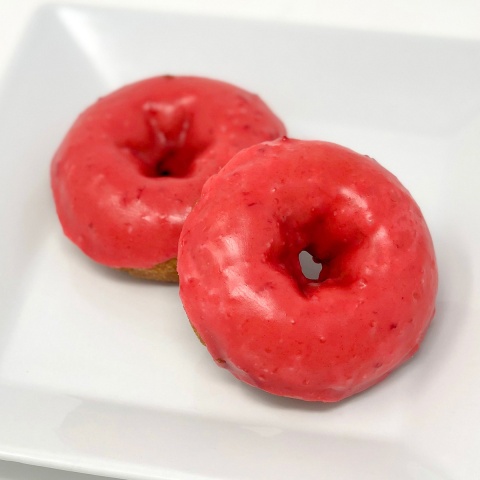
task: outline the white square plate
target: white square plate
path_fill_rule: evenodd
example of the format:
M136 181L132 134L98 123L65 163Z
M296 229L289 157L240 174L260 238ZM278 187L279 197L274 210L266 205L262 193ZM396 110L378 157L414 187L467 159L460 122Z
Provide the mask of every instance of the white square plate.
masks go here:
M1 156L0 253L0 458L131 479L311 479L468 480L480 477L480 396L479 313L480 232L478 214L480 195L480 44L444 39L307 27L300 25L57 6L39 11L0 90L0 148ZM63 237L55 215L49 187L49 162L56 147L76 115L96 98L127 82L163 73L204 75L224 79L259 93L286 122L292 137L329 139L376 158L399 177L421 205L435 240L441 278L437 316L417 357L376 387L336 405L311 404L272 396L242 384L216 366L192 333L174 286L144 284L93 264Z

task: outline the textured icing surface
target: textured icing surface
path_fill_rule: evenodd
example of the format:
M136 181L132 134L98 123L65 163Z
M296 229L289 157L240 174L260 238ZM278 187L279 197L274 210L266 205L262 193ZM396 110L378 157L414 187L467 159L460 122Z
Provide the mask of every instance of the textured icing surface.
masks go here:
M52 186L58 215L66 235L94 260L113 267L148 268L176 256L179 236L184 221L198 197L205 180L220 169L239 150L265 140L272 140L283 135L285 131L283 124L269 109L259 97L229 84L204 78L163 76L149 79L126 86L99 100L80 115L66 136L53 159L51 169Z
M310 400L336 401L361 391L381 380L416 351L433 316L437 284L437 268L430 234L418 206L397 179L374 160L334 144L284 139L251 147L239 153L221 172L206 183L200 199L187 220L180 241L178 264L181 297L190 321L217 362L245 382L275 394ZM305 249L323 265L318 280L309 280L303 274L297 257Z

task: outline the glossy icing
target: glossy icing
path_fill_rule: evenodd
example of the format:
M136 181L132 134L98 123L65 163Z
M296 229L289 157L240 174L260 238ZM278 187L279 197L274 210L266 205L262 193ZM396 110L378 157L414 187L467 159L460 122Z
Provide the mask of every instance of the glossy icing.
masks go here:
M228 369L240 380L274 394L312 401L336 401L357 393L378 382L415 353L433 316L437 284L437 267L430 234L417 204L396 178L372 159L331 143L284 139L251 147L237 154L221 172L206 182L200 199L186 222L180 239L178 265L181 298L190 321L218 364ZM302 272L297 255L305 249L323 264L318 281L308 280Z
M51 167L51 182L58 215L66 235L94 260L112 267L147 268L176 257L180 231L207 178L216 172L239 150L262 141L275 139L285 133L284 126L259 97L227 83L204 78L163 76L144 80L124 87L99 100L80 115L64 139L53 159Z

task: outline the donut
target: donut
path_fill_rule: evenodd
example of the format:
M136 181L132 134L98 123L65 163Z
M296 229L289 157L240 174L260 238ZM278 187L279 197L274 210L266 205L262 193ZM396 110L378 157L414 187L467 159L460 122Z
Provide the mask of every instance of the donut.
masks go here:
M360 392L379 382L416 352L434 315L437 286L437 266L431 237L419 207L397 178L373 159L332 143L284 138L250 147L238 153L221 171L206 182L199 200L185 223L179 244L178 265L181 299L190 322L216 363L244 382L273 394L310 401L335 402ZM318 278L310 279L304 275L299 260L299 253L308 251L322 267Z
M168 75L143 80L126 86L100 99L81 114L67 133L51 162L51 182L57 213L64 232L87 256L106 266L125 270L134 275L158 280L177 281L176 260L179 235L185 219L199 196L205 180L220 169L239 150L266 140L272 140L285 134L284 125L258 96L225 82L206 78Z

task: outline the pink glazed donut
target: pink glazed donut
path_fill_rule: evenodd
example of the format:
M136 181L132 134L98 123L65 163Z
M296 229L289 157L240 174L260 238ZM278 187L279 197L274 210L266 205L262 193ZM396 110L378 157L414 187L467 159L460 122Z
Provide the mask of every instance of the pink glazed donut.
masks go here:
M163 76L141 81L124 87L99 100L80 115L67 134L54 157L51 166L51 182L58 216L65 234L93 260L110 267L125 269L134 275L161 280L177 281L176 260L180 231L207 178L216 173L241 149L266 140L272 140L285 134L284 125L258 96L224 82L204 78Z
M181 298L189 320L215 360L240 380L273 394L311 401L335 402L362 391L380 381L417 351L434 314L437 285L437 268L431 237L419 208L409 193L394 176L372 159L335 144L316 141L302 141L285 139L250 147L237 154L221 171L206 182L199 201L186 221L179 243L178 266ZM306 250L323 265L318 279L310 280L302 273L298 255Z

